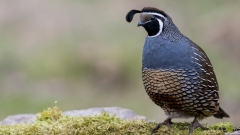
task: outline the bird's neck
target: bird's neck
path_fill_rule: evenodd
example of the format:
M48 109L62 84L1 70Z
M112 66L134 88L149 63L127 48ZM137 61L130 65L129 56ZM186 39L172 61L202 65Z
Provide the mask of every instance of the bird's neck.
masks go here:
M160 35L158 35L165 39L167 39L171 41L172 41L176 42L174 41L184 40L185 38L185 37L178 29L175 25L170 18L164 22L164 26L162 31Z

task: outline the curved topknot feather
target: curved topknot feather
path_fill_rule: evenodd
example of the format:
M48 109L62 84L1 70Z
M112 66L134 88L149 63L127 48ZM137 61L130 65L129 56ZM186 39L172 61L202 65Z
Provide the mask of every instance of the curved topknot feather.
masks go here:
M126 16L126 20L127 22L131 22L133 18L136 13L141 13L141 11L137 10L132 10L128 12Z

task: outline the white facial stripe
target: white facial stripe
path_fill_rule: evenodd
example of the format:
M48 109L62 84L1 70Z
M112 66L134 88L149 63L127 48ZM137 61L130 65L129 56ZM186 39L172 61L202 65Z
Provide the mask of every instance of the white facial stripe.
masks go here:
M148 22L144 22L147 23L152 22L150 21L146 21Z
M159 19L157 19L159 23L159 28L160 26L159 31L156 35L150 36L147 37L155 37L161 34L163 26L163 22Z
M159 30L160 29L158 33L157 34L152 36L147 36L150 37L155 37L161 34L163 28L163 24L162 20L161 20L157 18L155 19L157 19L159 23L159 28L160 26ZM143 12L140 14L149 14L161 17L165 19L166 21L166 19L162 14L153 12ZM150 22L149 20L148 22ZM146 21L146 23L147 23L147 22Z
M140 14L150 14L162 17L163 18L166 20L166 19L162 14L151 12L143 12Z

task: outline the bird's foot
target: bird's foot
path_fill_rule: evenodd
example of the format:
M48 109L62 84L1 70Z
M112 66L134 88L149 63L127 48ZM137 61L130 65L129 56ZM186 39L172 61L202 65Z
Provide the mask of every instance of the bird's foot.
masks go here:
M171 118L167 118L164 122L156 124L158 125L156 126L152 129L151 135L157 131L162 125L165 125L169 127L170 128L171 128L173 127L169 124L173 124L173 122L171 122Z
M197 117L195 117L193 121L190 125L189 134L193 132L193 130L197 128L198 127L202 128L204 130L210 130L208 128L202 125L198 122Z

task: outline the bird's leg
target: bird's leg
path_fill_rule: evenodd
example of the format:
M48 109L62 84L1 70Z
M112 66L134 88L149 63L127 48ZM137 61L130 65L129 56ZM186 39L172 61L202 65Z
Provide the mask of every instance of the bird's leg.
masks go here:
M193 130L197 128L198 127L199 127L205 130L210 130L206 127L205 127L198 122L197 117L196 115L193 121L190 125L189 134L193 132Z
M152 130L151 135L157 131L162 125L165 125L169 127L170 128L171 128L173 127L169 124L173 124L173 122L171 122L171 118L167 118L164 122L160 123L157 124Z

